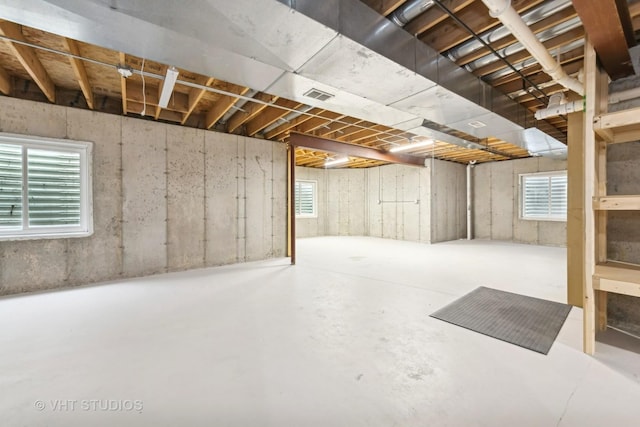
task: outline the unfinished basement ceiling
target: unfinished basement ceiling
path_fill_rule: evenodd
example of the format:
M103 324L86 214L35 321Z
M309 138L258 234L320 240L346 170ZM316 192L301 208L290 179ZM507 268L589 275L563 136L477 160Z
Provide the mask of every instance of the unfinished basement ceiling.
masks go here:
M323 2L297 1L293 10L289 1L233 2L209 1L187 11L172 2L146 2L34 0L24 1L0 0L0 17L8 19L0 24L0 90L5 95L138 117L191 126L287 142L291 131L387 150L418 136L432 137L438 142L409 153L462 163L494 161L530 156L525 144L490 134L493 128L519 126L493 113L499 98L502 114L542 130L559 140L566 141L566 118L561 116L536 123L513 112L518 105L528 115L546 106L547 97L564 89L554 83L489 13L482 1L445 0L440 3L454 14L457 20L431 1L401 28L382 18L404 11L412 1L352 0ZM582 65L584 31L570 0L512 1L553 55L557 54L569 74L577 74ZM166 108L158 107L163 78L169 66L177 66L179 81ZM296 149L298 166L322 167L329 153L301 148ZM514 72L473 39L468 28L485 37L522 75ZM410 70L411 55L439 74L430 80ZM425 52L409 52L400 31L407 32L426 44ZM629 10L634 30L640 26L640 1L631 1ZM348 167L371 167L383 162L353 158ZM346 35L334 28L350 17L358 18ZM459 112L477 106L482 120L470 120ZM118 73L116 65L133 70L133 75L125 80ZM458 109L448 96L466 102ZM462 86L468 87L448 89L441 85ZM327 22L317 23L304 14ZM451 61L468 70L456 69ZM216 42L203 43L207 36ZM212 19L226 25L212 25ZM477 121L480 127L466 126ZM261 41L251 45L246 39Z

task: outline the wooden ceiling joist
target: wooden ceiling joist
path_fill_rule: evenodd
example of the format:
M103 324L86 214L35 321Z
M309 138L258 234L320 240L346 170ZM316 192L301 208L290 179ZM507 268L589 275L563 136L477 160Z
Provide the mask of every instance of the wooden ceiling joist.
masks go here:
M327 137L331 135L335 135L340 136L340 134L336 134L340 131L348 127L358 123L362 122L363 120L351 117L344 117L339 120L322 126L315 131L315 135L323 137Z
M251 120L261 113L264 109L268 107L268 103L274 103L279 97L263 93L258 93L253 98L260 102L248 102L243 106L241 110L236 111L229 119L227 122L227 132L232 133L246 122Z
M307 133L315 131L318 129L334 120L338 120L343 118L346 116L339 113L334 112L330 111L323 111L322 113L318 113L319 117L315 117L307 121L300 125L295 128L296 131L302 133Z
M123 76L121 76L120 79L121 97L122 103L123 115L127 115L128 111L127 98L127 79ZM126 67L126 54L120 51L118 55L119 57L119 65L125 67Z
M469 34L466 29L459 26L456 22L450 21L446 21L435 27L420 39L439 52L445 51L471 38L473 34ZM476 33L478 34L500 25L500 21L490 16L486 6L481 2L476 2L461 10L456 16ZM513 0L510 5L520 14L531 8L540 4L544 0Z
M569 7L560 12L535 23L530 26L531 31L537 34L537 33L541 32L577 16L577 15L574 9ZM492 52L488 48L483 47L471 53L456 60L456 64L462 66ZM517 42L517 40L513 35L509 35L489 44L495 50L499 50Z
M188 95L188 109L183 115L181 122L182 125L184 125L191 115L204 96L208 91L205 89L192 88ZM202 84L208 87L212 85L215 81L214 77L210 77Z
M10 95L12 86L11 83L11 78L8 73L3 69L5 68L0 67L0 92L1 92L5 95Z
M84 62L76 57L69 57L70 63L85 99L89 108L94 110L94 96ZM80 50L77 42L73 39L65 38L65 42L70 53L76 56L81 56Z
M404 29L413 35L419 35L427 31L448 18L448 15L437 6L434 5L424 13L420 15L406 25ZM456 13L460 11L474 2L474 0L445 0L441 2L448 9Z
M272 139L277 137L285 133L289 130L312 119L314 114L315 115L322 113L324 110L318 108L314 108L306 112L309 114L303 114L299 116L294 118L288 122L278 126L270 131L265 133L265 138Z
M542 43L546 48L550 51L568 43L575 41L584 37L584 30L582 27L578 27ZM489 64L474 70L474 74L480 76L484 76L497 71L505 67L505 65L501 60L497 60ZM513 64L531 58L531 54L525 49L520 51L505 58L509 62Z
M143 85L127 80L127 84L126 91L128 100L140 103L144 103L148 106L154 107L154 115L155 113L155 107L158 107L160 95L160 89L156 86L146 85L144 95L143 94ZM170 102L165 109L182 113L186 113L188 110L188 94L178 92L174 92Z
M164 81L162 81L157 87L157 95L158 103L156 103L155 109L154 120L158 120L159 117L162 110L162 108L158 105L164 86ZM161 74L165 76L168 68L167 66L166 66L162 66L162 70ZM172 94L169 102L171 102L171 98L173 98L173 94ZM186 96L187 100L187 104L188 102L188 96Z
M628 49L620 49L621 46L631 47L636 44L628 6L626 0L573 0L573 4L579 16L601 62L608 75L614 80L634 74Z
M405 0L364 0L362 1L371 8L375 10L380 14L385 16L397 9L401 5L403 4Z
M205 121L205 125L206 129L209 129L215 125L232 107L236 102L238 98L228 95L224 95L219 98L211 109L207 112ZM232 92L242 95L246 94L249 90L246 86L238 89L232 90Z
M39 87L50 102L55 103L55 85L51 78L44 67L36 54L34 49L25 45L20 44L5 40L10 49L33 80ZM26 42L21 29L21 25L6 21L0 21L0 34L15 40Z
M277 99L275 102L273 107L267 107L261 115L246 123L246 132L247 136L252 136L274 123L279 119L290 113L290 109L296 109L302 106L303 104L298 102L284 99ZM276 108L278 107L284 107L282 108Z

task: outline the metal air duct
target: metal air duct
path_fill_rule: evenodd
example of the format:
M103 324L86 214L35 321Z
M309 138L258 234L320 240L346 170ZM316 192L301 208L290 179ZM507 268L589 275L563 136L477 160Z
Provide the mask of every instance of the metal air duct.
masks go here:
M392 14L390 18L395 24L401 27L405 26L409 22L416 17L431 7L435 3L431 0L412 0L402 6L394 12Z

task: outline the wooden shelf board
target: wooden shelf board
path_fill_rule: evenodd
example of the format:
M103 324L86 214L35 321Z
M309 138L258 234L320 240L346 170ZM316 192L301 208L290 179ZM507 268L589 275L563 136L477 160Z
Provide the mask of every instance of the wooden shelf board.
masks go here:
M602 114L594 118L593 127L595 132L606 141L612 143L620 143L640 140L640 107L616 112Z
M628 210L626 211L640 210L640 195L618 195L612 196L595 197L593 200L593 209L596 210Z
M640 265L611 262L595 265L593 279L593 283L594 289L599 290L640 297Z

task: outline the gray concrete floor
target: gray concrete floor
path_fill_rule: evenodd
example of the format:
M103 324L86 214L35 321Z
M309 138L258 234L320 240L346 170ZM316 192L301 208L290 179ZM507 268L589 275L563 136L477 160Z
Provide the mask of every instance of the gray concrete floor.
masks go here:
M596 358L581 353L581 311L574 308L547 357L431 318L428 314L481 285L563 302L565 291L565 249L480 241L460 241L431 245L358 237L327 237L299 240L299 264L293 268L282 259L179 273L81 288L0 299L0 413L2 426L511 426L635 426L640 418L640 358L637 344L613 334L599 344Z

